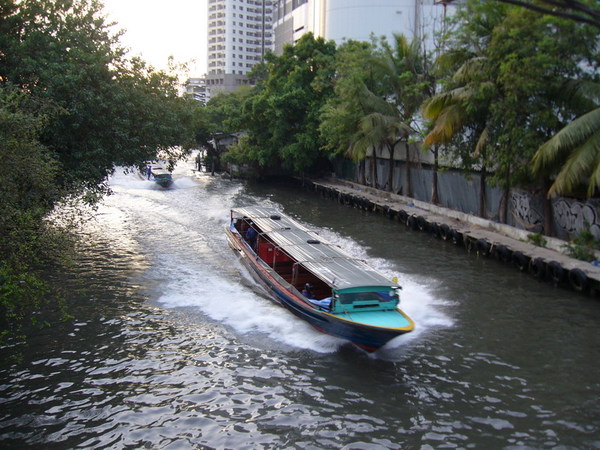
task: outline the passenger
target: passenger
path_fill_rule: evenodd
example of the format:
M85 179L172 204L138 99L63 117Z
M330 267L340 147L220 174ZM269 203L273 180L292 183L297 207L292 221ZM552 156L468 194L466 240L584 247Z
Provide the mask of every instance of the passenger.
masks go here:
M307 298L309 299L313 299L314 297L314 295L312 291L313 286L309 283L306 283L304 288L302 291L302 295Z
M252 249L255 249L256 245L257 237L257 232L253 227L251 222L250 224L250 228L246 231L245 236L246 241L249 243Z

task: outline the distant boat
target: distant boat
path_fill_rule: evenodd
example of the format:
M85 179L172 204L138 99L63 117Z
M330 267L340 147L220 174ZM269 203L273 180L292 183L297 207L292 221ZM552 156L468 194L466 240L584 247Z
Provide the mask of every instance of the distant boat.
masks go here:
M265 287L277 302L322 332L345 339L368 351L375 351L392 339L414 329L414 322L398 308L400 286L387 278L361 260L356 259L288 217L271 208L257 207L244 207L231 210L231 220L226 232L229 246L238 253L242 261L261 285Z
M152 178L154 182L164 188L170 187L173 183L173 179L171 173L161 167L155 166L151 167L152 173Z
M164 188L170 187L173 183L173 179L171 174L169 171L158 165L150 163L140 170L140 178L147 179L153 181L157 184Z

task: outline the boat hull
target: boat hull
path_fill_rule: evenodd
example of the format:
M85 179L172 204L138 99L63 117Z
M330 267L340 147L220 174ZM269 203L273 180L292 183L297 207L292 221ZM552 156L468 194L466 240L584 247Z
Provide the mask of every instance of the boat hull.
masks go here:
M164 188L168 188L169 187L173 184L173 180L171 179L164 179L162 180L155 180L155 183Z
M412 330L412 320L410 329L402 328L388 328L366 325L361 323L343 319L333 314L327 312L305 300L296 290L259 259L246 242L242 240L240 235L227 229L227 237L229 245L240 257L242 262L250 271L253 276L269 293L273 300L320 331L346 340L367 351L372 352L383 346L392 339ZM395 311L407 319L400 311Z

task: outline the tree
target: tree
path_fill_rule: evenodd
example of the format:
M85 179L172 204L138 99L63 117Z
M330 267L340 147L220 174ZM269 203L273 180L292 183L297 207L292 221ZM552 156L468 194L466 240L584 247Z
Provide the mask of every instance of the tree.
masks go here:
M473 143L472 156L478 157L484 176L486 167L491 167L490 182L501 186L504 190L501 221L505 221L508 192L512 186L530 186L529 165L534 151L560 128L561 119L571 117L574 110L560 93L566 80L585 77L586 68L597 59L591 27L513 7L504 6L498 3L483 3L467 2L457 15L457 26L452 32L454 36L453 43L443 58L453 61L462 61L458 69L452 71L443 91L425 104L425 115L435 121L427 139L428 143L449 143L450 147L459 148L460 141Z
M365 160L370 144L364 137L360 125L361 119L367 114L362 99L369 95L369 91L367 87L375 82L375 74L373 65L364 63L374 58L374 45L368 42L348 41L338 48L335 58L336 73L333 81L334 85L334 95L330 97L321 109L320 117L319 132L323 141L323 150L335 157L339 155L349 156L355 163L359 164L359 176L361 184L366 184ZM373 185L376 186L376 171L372 172L371 178ZM372 169L376 168L373 163Z
M133 165L154 157L160 150L175 159L178 155L176 146L193 146L193 134L187 100L178 95L176 78L163 72L154 72L141 60L126 60L118 43L118 37L111 34L109 24L105 22L100 3L95 0L26 0L22 1L4 0L5 6L0 10L2 31L0 39L0 79L4 83L11 83L29 91L33 96L51 100L64 109L64 114L56 115L41 134L41 141L56 154L62 166L61 182L69 186L95 190L113 169L115 164Z
M453 21L453 26L450 30L452 45L438 58L437 65L439 73L446 74L445 80L442 75L443 90L425 101L422 107L424 118L430 121L429 130L423 142L427 146L444 146L445 153L465 169L471 169L475 163L480 163L479 215L485 218L485 201L487 156L486 151L489 141L489 131L491 120L491 105L498 92L494 75L494 68L490 63L487 53L494 29L503 19L506 8L499 5L484 6L469 1L463 9L459 10Z
M371 180L373 186L377 187L376 172L376 151L383 146L389 151L389 171L386 185L388 190L394 190L392 185L395 149L398 143L405 142L408 150L408 137L415 132L419 107L432 85L427 75L426 60L419 52L419 42L409 42L404 36L396 35L392 44L383 39L378 47L369 44L350 42L338 50L337 74L335 80L335 95L322 110L321 132L325 137L328 148L347 152L357 162L363 161L370 148L373 159Z
M244 130L249 134L241 141L236 151L243 155L246 161L255 163L262 169L274 169L300 174L310 168L314 168L321 155L319 151L322 145L318 132L319 114L322 105L332 93L331 78L333 74L332 62L335 51L335 44L309 34L304 35L295 45L285 45L281 57L268 53L265 59L268 72L267 78L259 82L252 93L244 103L242 111L242 122Z
M537 2L522 0L498 0L496 1L526 8L536 12L587 24L600 29L600 9L594 6L596 4L592 1L564 0L540 0ZM456 0L445 0L444 3L451 3Z
M243 102L250 94L251 88L247 86L243 86L235 92L225 92L219 93L210 99L206 107L200 111L204 117L197 127L198 131L196 137L197 143L206 150L206 162L211 165L212 174L216 170L221 170L221 149L217 147L216 143L219 136L232 136L238 132L241 128L240 118ZM229 162L237 162L231 153L229 157Z
M0 84L0 147L2 151L3 170L6 175L0 185L0 288L0 342L4 342L4 338L18 333L23 325L30 323L36 325L42 324L35 312L52 302L53 298L48 295L48 288L35 273L40 267L63 254L61 247L62 241L57 233L42 220L54 203L62 194L56 183L59 171L59 164L39 141L39 134L52 115L60 111L48 102L36 102L20 89Z
M0 140L4 169L9 175L0 186L0 337L16 329L26 319L35 320L45 300L51 299L54 293L39 272L50 262L56 262L68 253L63 236L44 219L61 199L76 197L92 202L105 192L103 183L116 165L136 165L161 153L171 160L181 157L187 147L194 145L194 102L178 96L176 76L152 70L140 59L126 60L118 42L118 35L112 35L103 15L100 3L95 0L0 0Z
M379 102L370 104L374 108L369 121L375 125L374 129L380 136L382 145L387 147L389 154L389 167L387 185L389 191L393 190L392 182L393 178L394 154L397 145L401 142L405 144L407 159L407 195L412 197L412 186L410 174L411 162L409 143L409 136L415 133L420 126L418 112L423 101L433 93L433 81L429 71L429 61L427 55L421 54L421 43L418 39L410 42L402 35L394 35L394 40L391 45L385 40L381 40L381 53L373 62L379 70L378 74L383 86L381 90L385 104Z
M600 124L600 83L586 82L577 82L575 89L569 89L565 91L580 99L581 104L591 103L589 111L579 116L563 128L549 140L539 147L533 158L533 174L550 173L558 173L548 192L548 196L557 195L571 195L577 193L579 187L587 184L587 196L592 197L600 187Z

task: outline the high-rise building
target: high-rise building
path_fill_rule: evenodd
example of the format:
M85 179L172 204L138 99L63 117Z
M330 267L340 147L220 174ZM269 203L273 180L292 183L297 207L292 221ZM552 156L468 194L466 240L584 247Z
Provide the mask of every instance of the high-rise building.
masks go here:
M403 34L407 37L423 40L424 46L433 51L435 33L442 29L446 7L435 3L446 3L440 0L274 0L273 5L274 13L275 53L280 54L285 43L294 44L305 32L311 32L316 36L335 41L339 45L348 40L369 41L372 35L377 38L385 35L389 40L394 33Z
M247 73L258 63L262 61L266 50L273 50L272 21L273 14L272 0L208 0L208 58L206 82L209 95L221 91L232 91L244 84L248 83Z

